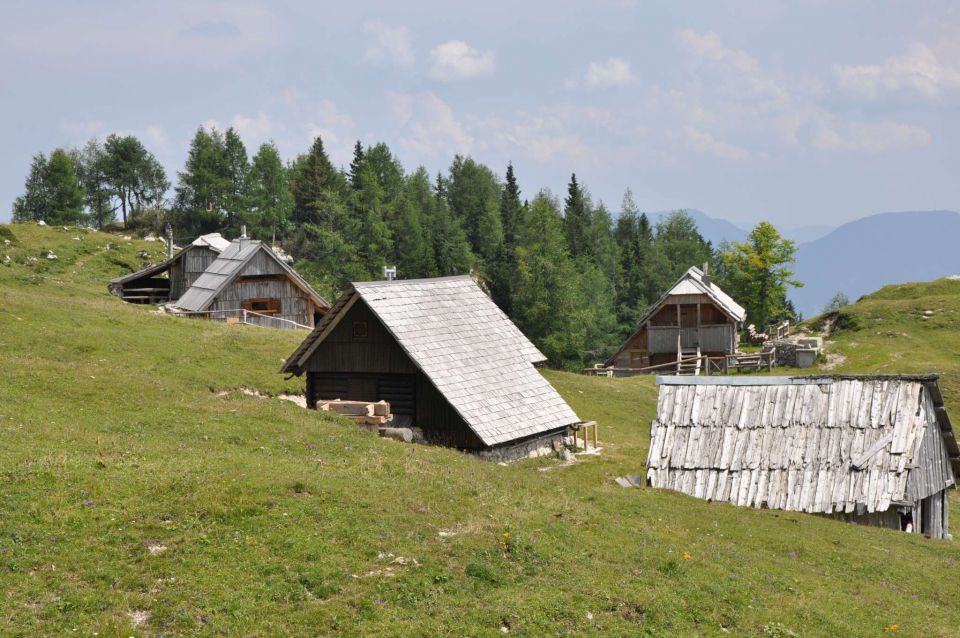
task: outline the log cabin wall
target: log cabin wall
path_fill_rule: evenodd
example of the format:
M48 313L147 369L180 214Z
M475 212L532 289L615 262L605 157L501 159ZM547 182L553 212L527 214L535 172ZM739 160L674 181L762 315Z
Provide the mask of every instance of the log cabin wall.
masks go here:
M170 288L170 299L175 300L180 298L184 293L220 254L207 246L191 245L182 252L179 259L172 263L169 270Z
M700 347L702 355L719 356L735 352L738 339L736 324L705 295L677 295L669 297L662 306L651 315L648 321L628 342L617 355L613 367L634 369L667 363L676 360L678 336L684 347Z
M261 250L251 260L235 280L224 289L210 307L212 311L245 309L294 322L304 326L313 327L314 308L312 300L302 289L293 283L284 269ZM291 324L273 321L254 315L249 315L247 321L268 327L293 328Z
M484 447L460 416L429 380L413 363L376 316L363 302L359 301L350 308L331 332L318 346L306 364L307 376L308 405L314 407L320 400L337 398L370 401L387 400L393 413L411 416L415 427L423 428L425 439L434 443L464 449L476 450Z

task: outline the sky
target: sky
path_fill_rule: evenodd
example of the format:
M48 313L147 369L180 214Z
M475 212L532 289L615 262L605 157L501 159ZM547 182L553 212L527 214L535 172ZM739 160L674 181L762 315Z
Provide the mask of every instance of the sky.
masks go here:
M960 209L960 181L957 177L960 119L960 6L955 2L776 1L649 2L622 0L527 2L304 2L282 1L53 2L4 0L0 6L0 187L0 220L7 220L34 154L82 144L113 132L137 135L164 165L173 184L198 126L236 127L250 152L271 139L288 160L305 151L320 134L335 164L348 165L354 142L386 142L410 172L422 164L433 173L447 169L454 153L469 155L501 174L512 161L526 198L545 188L562 195L571 173L616 213L628 186L642 211L696 208L745 226L764 219L785 228L841 223L884 210Z

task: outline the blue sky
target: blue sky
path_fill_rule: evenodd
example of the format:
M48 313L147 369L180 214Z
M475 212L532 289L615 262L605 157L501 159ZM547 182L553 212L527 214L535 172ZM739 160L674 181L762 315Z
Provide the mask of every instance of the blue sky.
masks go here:
M236 126L250 151L272 138L287 159L307 149L314 135L321 133L336 164L347 164L354 141L386 141L410 171L421 163L433 172L447 168L454 152L469 154L501 173L512 160L526 197L545 187L561 194L572 171L616 212L628 186L644 211L691 207L746 225L764 218L784 227L839 223L879 211L960 208L960 180L956 179L960 139L960 10L956 2L632 2L628 0L451 3L283 2L5 2L0 7L5 33L0 45L0 219L7 219L33 154L116 132L137 134L166 167L174 183L191 137L199 125Z

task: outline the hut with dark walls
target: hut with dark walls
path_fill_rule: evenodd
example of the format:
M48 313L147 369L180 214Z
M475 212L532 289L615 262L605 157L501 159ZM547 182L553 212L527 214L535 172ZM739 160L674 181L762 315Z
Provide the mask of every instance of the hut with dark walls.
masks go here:
M876 375L872 376L772 377L658 377L660 392L647 463L647 477L649 486L676 490L694 497L741 506L813 513L873 526L925 534L934 538L949 538L947 491L955 485L960 471L960 453L935 375L919 376Z
M257 240L240 238L231 242L169 309L175 312L222 321L241 320L246 323L279 328L313 328L329 308L329 304L271 248Z
M231 243L218 233L211 233L197 238L188 246L163 262L155 264L136 272L111 280L109 287L111 293L130 303L155 304L177 301Z
M579 422L578 417L533 365L546 359L468 275L421 280L352 283L317 327L288 359L281 372L306 376L306 395L309 408L324 400L335 399L389 402L394 415L407 415L414 426L421 428L427 441L467 450L498 460L518 458L562 440L568 426Z
M736 353L739 340L739 331L746 315L745 310L714 283L705 271L692 266L677 281L641 318L637 330L604 364L616 376L627 376L639 373L645 368L699 356L719 357Z

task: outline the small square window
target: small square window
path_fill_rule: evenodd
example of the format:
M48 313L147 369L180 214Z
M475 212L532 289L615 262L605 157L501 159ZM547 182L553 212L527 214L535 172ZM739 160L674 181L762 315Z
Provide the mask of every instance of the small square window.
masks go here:
M353 338L358 339L366 339L368 336L368 325L366 321L354 321L353 324Z

